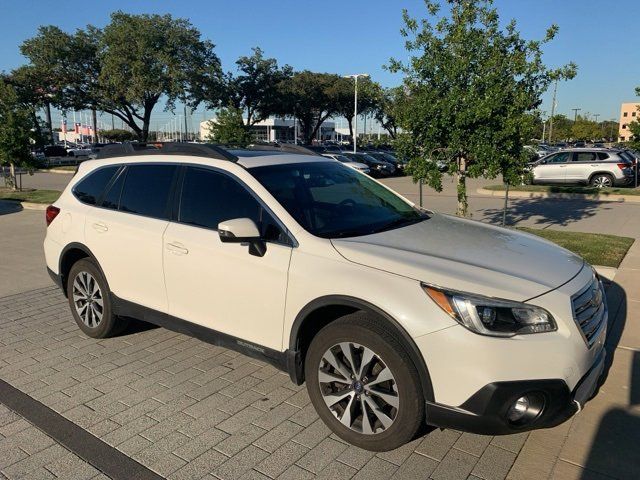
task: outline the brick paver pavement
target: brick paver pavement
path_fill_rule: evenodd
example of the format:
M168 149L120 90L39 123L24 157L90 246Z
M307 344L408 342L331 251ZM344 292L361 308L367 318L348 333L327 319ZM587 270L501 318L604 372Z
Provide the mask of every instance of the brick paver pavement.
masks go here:
M264 363L165 329L139 326L116 338L97 340L84 336L72 319L66 300L56 286L0 298L0 378L42 403L155 472L170 479L328 478L355 479L402 478L466 479L470 478L501 479L506 477L528 434L494 437L465 434L450 430L435 430L395 451L376 454L348 445L330 432L319 419L311 405L304 386L295 386L285 374ZM10 478L19 478L26 468L33 468L33 474L73 478L59 458L74 458L71 454L33 427L26 427L41 439L42 458L31 460L20 445L10 450L12 435L0 429L8 448L0 447L0 451L23 452L3 455L0 472ZM77 459L69 462L69 468L82 468Z

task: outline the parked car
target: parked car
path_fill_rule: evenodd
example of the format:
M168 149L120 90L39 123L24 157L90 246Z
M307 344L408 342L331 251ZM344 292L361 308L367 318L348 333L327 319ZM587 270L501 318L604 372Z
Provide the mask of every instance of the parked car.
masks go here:
M88 157L92 152L91 146L87 145L79 145L74 147L70 147L66 149L68 156L75 157Z
M587 146L585 141L575 141L573 145L574 148L584 148Z
M354 161L344 155L336 153L323 153L322 156L336 160L342 163L347 166L363 173L370 174L370 169L368 165Z
M370 174L375 177L385 177L393 175L395 172L395 167L391 164L385 161L382 161L372 156L362 152L355 153L349 152L344 152L341 154L354 161L366 164L370 169Z
M424 424L484 434L506 434L553 426L572 416L594 395L604 368L608 309L602 285L593 268L575 254L531 234L423 210L374 180L332 160L315 155L247 151L234 154L213 145L171 144L154 149L104 148L101 159L85 161L58 200L46 210L47 229L44 247L48 271L67 296L72 316L82 332L95 339L120 333L131 316L259 358L287 372L296 385L305 382L313 406L330 429L347 442L374 451L392 450L413 439Z
M48 145L43 148L43 152L45 157L66 157L67 153L66 149L61 145Z
M630 185L634 180L634 175L632 162L620 154L621 151L600 149L573 149L563 150L545 157L532 164L533 184L584 184L599 188Z
M405 165L404 162L400 162L394 155L388 152L380 151L367 151L366 154L371 156L383 162L391 164L395 169L395 174L404 174L404 169Z

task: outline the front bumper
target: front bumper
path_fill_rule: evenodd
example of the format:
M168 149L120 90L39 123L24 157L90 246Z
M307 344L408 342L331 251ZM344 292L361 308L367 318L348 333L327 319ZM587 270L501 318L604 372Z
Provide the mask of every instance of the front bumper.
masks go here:
M592 398L597 389L604 370L606 352L603 348L590 370L583 377L571 392L564 380L557 379L499 382L488 384L478 391L459 407L453 407L426 401L426 421L430 425L442 428L450 428L473 433L489 435L511 434L535 429L548 428L561 424L581 409L588 400ZM541 412L532 420L523 424L511 424L507 418L507 413L511 405L519 398L529 393L542 394L544 398L544 406Z

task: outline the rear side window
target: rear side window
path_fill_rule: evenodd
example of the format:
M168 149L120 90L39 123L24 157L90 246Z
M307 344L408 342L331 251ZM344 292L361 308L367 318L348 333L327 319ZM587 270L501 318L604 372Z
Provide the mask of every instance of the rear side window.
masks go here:
M579 162L591 162L596 160L596 153L592 152L577 152L574 157L574 161Z
M137 214L160 219L168 219L168 201L177 166L173 165L128 165L120 199L119 210L124 212Z
M119 208L119 203L122 190L126 176L126 170L119 174L111 186L104 195L101 203L101 207L116 210Z
M599 160L605 160L609 158L609 155L607 153L603 152L598 152L597 155Z
M105 188L119 167L120 166L114 165L96 169L74 186L73 191L74 196L83 203L91 205L95 205L102 194Z

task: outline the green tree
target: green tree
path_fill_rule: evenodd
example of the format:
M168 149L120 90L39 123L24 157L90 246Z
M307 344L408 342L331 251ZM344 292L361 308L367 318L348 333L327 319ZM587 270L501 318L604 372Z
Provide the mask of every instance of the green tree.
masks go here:
M241 109L232 106L220 109L216 119L209 122L210 132L206 140L223 145L243 148L253 142L252 136L244 122Z
M541 46L555 37L558 27L552 26L542 41L526 41L522 39L513 20L502 30L497 11L490 0L446 0L451 12L441 15L439 4L427 0L427 18L418 22L404 11L404 27L401 32L406 39L406 47L411 56L407 63L391 60L391 71L402 71L405 75L404 87L409 94L409 100L401 116L400 127L408 133L400 137L398 148L409 161L409 169L415 180L423 179L435 189L441 190L442 175L430 159L433 152L446 149L454 160L450 168L457 176L458 215L467 216L466 177L495 176L501 174L507 186L521 182L527 158L523 148L531 134L533 126L527 114L535 110L541 103L541 96L551 82L550 73L542 62Z
M279 67L276 58L264 58L263 52L259 47L255 47L251 56L240 57L236 62L238 74L234 76L230 74L227 81L227 93L229 102L235 107L244 110L247 116L247 125L250 126L267 118L274 113L278 102L278 84L291 76L294 72L290 66ZM210 106L215 107L218 100L214 95L213 102L209 102Z
M35 127L31 110L23 105L15 88L2 78L0 82L0 165L10 167L9 183L12 188L16 188L15 167L31 168L35 166L35 158L31 155L30 148Z
M167 110L172 110L178 100L194 109L204 98L211 99L222 94L222 70L212 42L201 39L200 32L185 19L176 19L169 15L133 15L119 11L112 14L110 23L102 29L89 26L70 35L53 26L40 28L37 35L23 43L21 50L29 61L28 66L36 76L43 79L45 97L61 109L84 109L99 110L112 114L125 122L143 142L147 139L151 114L162 97L165 101Z
M575 140L581 140L590 141L596 139L600 139L602 135L600 124L590 119L586 116L578 115L571 128L571 137Z
M119 129L113 129L111 130L103 130L100 132L102 136L109 141L120 142L132 141L136 138L135 134L127 130Z
M353 138L354 100L355 87L353 79L340 77L336 79L335 89L336 101L336 114L344 117L347 121L351 138ZM358 115L372 114L377 106L380 95L381 86L367 77L363 77L358 80Z
M561 114L557 114L552 117L553 127L553 141L550 135L549 140L550 144L554 141L566 141L570 139L572 135L573 120L571 120L565 115ZM551 119L550 122L551 125Z
M303 71L294 73L291 77L279 83L278 87L279 93L279 102L275 109L275 113L288 116L295 116L299 122L301 134L306 144L311 144L323 122L331 116L338 114L341 92L340 83L341 77L333 74Z
M373 111L374 117L389 134L392 139L396 139L398 135L399 121L399 117L409 99L403 86L388 88L379 90Z

